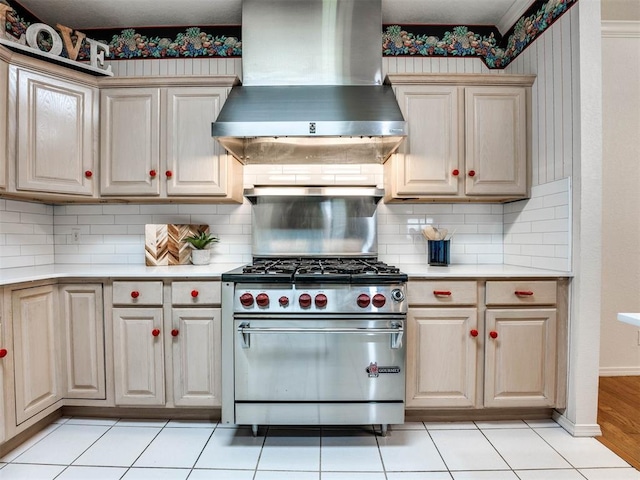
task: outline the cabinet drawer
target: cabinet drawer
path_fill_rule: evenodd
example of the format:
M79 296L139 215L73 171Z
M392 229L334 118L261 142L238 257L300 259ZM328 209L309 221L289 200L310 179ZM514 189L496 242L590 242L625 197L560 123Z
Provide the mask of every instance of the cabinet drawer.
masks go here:
M172 305L219 305L221 302L221 286L220 282L214 281L178 281L172 283L171 293Z
M556 305L557 285L555 281L488 281L486 285L486 305Z
M147 306L154 305L161 306L163 302L163 285L162 281L113 281L113 304L118 305L134 305Z
M415 282L409 282L407 288L407 297L409 305L449 306L452 305L475 305L477 302L477 287L475 281L417 281Z

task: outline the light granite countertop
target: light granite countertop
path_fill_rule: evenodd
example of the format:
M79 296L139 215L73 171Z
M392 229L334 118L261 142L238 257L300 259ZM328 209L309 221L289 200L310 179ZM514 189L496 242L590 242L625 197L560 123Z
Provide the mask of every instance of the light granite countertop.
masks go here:
M186 265L176 266L150 267L143 265L118 264L110 265L52 265L4 269L0 269L0 286L42 280L76 278L142 278L155 279L162 278L175 279L202 278L219 279L223 273L241 266L241 264L224 264L220 263L201 266ZM452 265L448 267L433 267L426 265L397 265L401 271L408 274L410 280L415 279L446 278L550 278L571 277L572 273L506 265Z

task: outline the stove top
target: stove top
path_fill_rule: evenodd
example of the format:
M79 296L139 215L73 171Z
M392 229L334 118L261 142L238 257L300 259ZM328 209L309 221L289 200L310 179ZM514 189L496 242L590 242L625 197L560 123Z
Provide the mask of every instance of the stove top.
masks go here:
M251 264L226 273L222 275L222 280L227 281L257 283L363 283L371 284L407 282L407 274L401 273L399 269L373 258L329 257L316 258L312 257L284 258L264 258L256 257Z

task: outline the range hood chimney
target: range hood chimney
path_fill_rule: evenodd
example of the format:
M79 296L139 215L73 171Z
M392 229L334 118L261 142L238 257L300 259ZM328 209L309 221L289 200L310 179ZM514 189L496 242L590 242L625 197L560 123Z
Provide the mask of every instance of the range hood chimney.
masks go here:
M243 163L382 163L395 151L406 135L406 125L390 85L384 85L381 78L381 0L242 0L243 84L232 89L212 129L212 135L234 156Z

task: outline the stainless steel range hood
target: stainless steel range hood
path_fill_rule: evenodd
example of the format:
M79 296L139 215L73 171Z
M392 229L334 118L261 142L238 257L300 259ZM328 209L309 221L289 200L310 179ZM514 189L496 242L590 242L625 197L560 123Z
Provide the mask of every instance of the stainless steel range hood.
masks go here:
M212 135L233 155L244 163L382 163L395 151L406 135L406 124L390 86L381 84L381 0L243 0L243 86L233 88L220 114L212 127Z

